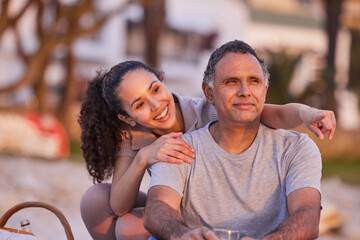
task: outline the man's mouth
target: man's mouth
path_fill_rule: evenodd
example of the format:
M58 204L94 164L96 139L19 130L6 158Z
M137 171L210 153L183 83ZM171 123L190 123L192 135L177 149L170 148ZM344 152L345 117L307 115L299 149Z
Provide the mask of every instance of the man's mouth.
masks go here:
M160 113L154 117L154 120L161 120L166 117L168 113L169 107L167 104L164 109L163 109L161 113Z
M254 104L250 103L236 103L238 104L234 104L237 108L242 109L247 109L252 108Z

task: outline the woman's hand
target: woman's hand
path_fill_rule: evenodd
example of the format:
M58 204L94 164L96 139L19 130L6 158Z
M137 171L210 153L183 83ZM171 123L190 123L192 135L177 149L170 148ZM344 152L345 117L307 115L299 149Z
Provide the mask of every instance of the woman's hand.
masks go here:
M335 117L334 112L325 110L321 110L314 108L308 108L305 110L301 111L300 117L303 122L306 126L309 129L318 137L322 140L324 139L324 133L329 132L328 138L330 141L333 137L335 132L336 126L336 121Z
M148 146L141 149L138 154L139 154L146 159L147 165L151 165L160 161L178 164L185 162L187 163L191 163L193 158L195 158L194 150L183 140L177 138L183 134L180 132L173 132L175 133L170 133L162 136Z

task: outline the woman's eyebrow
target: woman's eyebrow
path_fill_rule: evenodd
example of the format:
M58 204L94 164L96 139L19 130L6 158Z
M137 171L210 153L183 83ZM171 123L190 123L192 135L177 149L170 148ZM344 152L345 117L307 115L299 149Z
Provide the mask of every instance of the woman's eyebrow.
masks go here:
M140 97L138 98L137 98L131 103L131 107L138 101L142 98ZM149 90L152 88L153 84L157 82L158 81L153 81L150 85L148 89Z

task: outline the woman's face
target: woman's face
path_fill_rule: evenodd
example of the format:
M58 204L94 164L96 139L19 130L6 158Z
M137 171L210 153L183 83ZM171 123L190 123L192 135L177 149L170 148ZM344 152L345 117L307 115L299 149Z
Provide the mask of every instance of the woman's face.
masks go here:
M153 130L157 130L165 131L171 129L176 124L176 111L173 96L166 86L153 74L144 69L136 69L125 74L123 79L118 88L117 93L123 105L124 109L130 117L120 116L118 117L131 125L135 122L143 126Z

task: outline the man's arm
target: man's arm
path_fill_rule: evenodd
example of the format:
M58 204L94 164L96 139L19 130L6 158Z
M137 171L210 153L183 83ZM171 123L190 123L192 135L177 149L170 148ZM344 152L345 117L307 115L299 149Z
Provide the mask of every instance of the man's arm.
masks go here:
M160 239L206 239L213 240L217 239L212 231L204 227L193 229L187 227L179 211L181 199L180 195L172 188L165 186L154 186L149 189L146 207L145 210L145 221L144 225L147 230L156 237Z
M296 240L305 239L314 239L318 237L319 231L320 209L320 205L321 197L319 191L313 188L306 187L296 190L289 195L287 199L288 210L289 212L289 217L283 221L275 231L271 234L262 239L265 240L270 240L275 239L279 240L286 239L298 239Z

